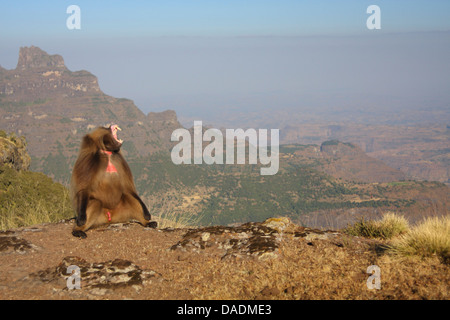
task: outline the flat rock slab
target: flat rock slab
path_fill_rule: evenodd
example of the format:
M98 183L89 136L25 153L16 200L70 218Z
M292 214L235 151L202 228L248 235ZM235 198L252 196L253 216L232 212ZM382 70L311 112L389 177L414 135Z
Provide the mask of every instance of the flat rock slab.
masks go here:
M184 252L199 252L203 250L212 254L220 255L222 259L232 257L256 257L260 259L272 258L277 256L277 252L283 237L298 238L304 238L308 241L319 239L329 239L339 233L331 231L326 232L315 229L305 228L294 224L287 218L271 218L261 222L254 222L246 223L236 227L214 226L200 228L188 231L178 243L171 247L171 250L178 250Z
M143 270L138 266L130 261L122 259L117 259L103 262L93 263L89 263L80 257L72 256L64 258L60 264L55 268L50 268L30 274L30 277L45 283L54 283L55 290L62 290L81 289L81 280L82 278L82 288L90 294L99 295L103 295L121 288L131 287L137 291L141 290L144 285L149 284L152 280L161 279L161 275L152 270ZM77 278L80 280L77 284Z
M7 231L0 233L0 254L6 254L14 252L16 253L23 254L27 253L29 251L37 249L37 247L28 241L20 237L14 232Z

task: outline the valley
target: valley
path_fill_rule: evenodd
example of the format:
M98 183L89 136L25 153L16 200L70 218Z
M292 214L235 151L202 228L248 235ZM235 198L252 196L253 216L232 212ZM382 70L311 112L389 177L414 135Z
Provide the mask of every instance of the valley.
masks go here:
M310 123L298 120L300 116L293 113L288 118L261 113L253 119L241 117L230 128L245 128L244 120L248 119L247 127L262 128L280 128L279 171L272 176L260 175L261 164L208 164L174 165L169 154L176 143L170 140L174 130L184 128L173 110L145 114L129 99L115 98L102 92L97 78L88 71L69 71L60 55L50 55L36 47L25 47L20 49L18 65L13 71L0 68L0 130L25 137L28 152L31 158L31 170L41 172L69 187L70 175L83 135L100 125L118 123L123 130L119 137L124 140L122 151L132 170L138 190L153 215L189 216L195 225L231 225L252 221L262 221L270 217L287 216L298 224L324 228L341 228L350 222L366 217L376 218L388 211L403 213L413 224L426 216L448 215L450 205L448 181L449 177L449 125L442 124L448 113L441 114L441 122L426 125L405 120L398 124L356 122L332 120L326 117L318 122L312 119Z

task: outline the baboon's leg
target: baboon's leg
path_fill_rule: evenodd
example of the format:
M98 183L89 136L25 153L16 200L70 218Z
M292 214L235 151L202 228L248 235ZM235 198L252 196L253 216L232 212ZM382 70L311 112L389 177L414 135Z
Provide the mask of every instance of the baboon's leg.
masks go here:
M79 226L83 226L86 222L86 211L88 203L88 194L85 192L80 192L76 194L76 208L77 212L76 223Z
M142 208L143 214L144 215L144 219L149 221L151 218L151 216L147 207L136 193L133 193L132 195L139 203Z
M86 231L93 226L97 225L102 222L102 219L104 224L106 222L103 220L107 218L102 216L103 210L101 202L95 199L92 199L87 202L85 213L85 222L83 225L79 225L78 219L73 229L72 234L77 237L86 238L87 236L85 232Z
M138 221L142 225L146 227L156 228L158 224L154 221L149 221L150 218L150 214L144 203L142 201L137 195L125 194L123 197L121 202L117 209L118 213L121 215L126 215L129 219L133 219Z

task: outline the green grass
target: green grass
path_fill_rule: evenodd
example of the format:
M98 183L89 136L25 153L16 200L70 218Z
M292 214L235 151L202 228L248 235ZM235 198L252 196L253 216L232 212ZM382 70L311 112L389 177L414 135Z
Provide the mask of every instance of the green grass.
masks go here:
M148 157L132 158L128 161L134 176L137 189L143 197L158 194L163 197L174 190L190 190L197 187L213 190L205 201L198 214L202 216L201 225L224 225L249 221L262 221L277 213L296 218L304 214L321 210L326 210L367 207L380 207L405 206L401 199L393 201L386 199L357 202L350 201L343 196L348 195L356 195L361 196L363 192L354 185L349 185L336 180L317 170L301 164L294 164L287 166L275 176L261 176L257 165L174 165L168 155L153 155Z
M0 166L0 230L6 230L41 223L54 222L74 216L72 208L68 189L41 173L25 171L17 171L6 166Z
M392 186L406 186L410 184L410 182L408 181L397 181L395 182L391 182L387 183L387 185Z

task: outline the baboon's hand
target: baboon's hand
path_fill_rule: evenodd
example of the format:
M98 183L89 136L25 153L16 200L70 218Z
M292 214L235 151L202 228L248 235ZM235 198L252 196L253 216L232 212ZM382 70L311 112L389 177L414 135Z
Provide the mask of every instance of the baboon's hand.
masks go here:
M86 233L80 230L74 230L73 232L72 230L72 235L76 237L82 238L83 239L87 237Z
M156 221L150 221L150 223L149 221L145 227L148 228L157 228L157 224L158 225Z

